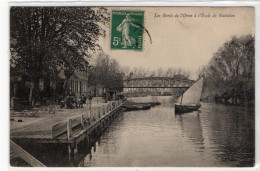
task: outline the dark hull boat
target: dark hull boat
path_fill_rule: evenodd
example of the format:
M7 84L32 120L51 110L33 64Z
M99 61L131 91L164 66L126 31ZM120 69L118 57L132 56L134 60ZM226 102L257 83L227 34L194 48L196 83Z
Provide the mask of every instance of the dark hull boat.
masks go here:
M198 110L201 106L199 103L201 96L203 85L203 77L201 78L193 84L190 88L186 90L178 100L178 102L179 103L175 104L175 114L187 113L190 112Z
M151 108L151 104L146 103L145 105L145 103L141 103L128 102L122 106L128 111L141 110L147 110Z
M155 105L161 105L161 102L155 102Z
M175 104L175 113L178 114L191 112L199 109L201 105L200 104L198 105L193 105L195 106L189 105L191 106L181 105Z

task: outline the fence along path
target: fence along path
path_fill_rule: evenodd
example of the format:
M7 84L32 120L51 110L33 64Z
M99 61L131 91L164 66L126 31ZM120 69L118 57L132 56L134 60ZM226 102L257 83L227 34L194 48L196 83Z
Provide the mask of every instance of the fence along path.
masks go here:
M87 110L81 114L73 115L73 113L72 114L64 117L63 115L53 117L49 119L45 119L43 120L39 123L35 123L21 128L11 129L11 138L25 138L46 139L52 139L66 132L67 132L67 122L70 118L71 120L71 127L73 128L77 126L83 122L92 122L98 120L102 114L104 114L111 110L122 103L122 100L118 101L114 101L104 105L101 107L93 107L91 110ZM72 110L69 112L73 112L74 111Z

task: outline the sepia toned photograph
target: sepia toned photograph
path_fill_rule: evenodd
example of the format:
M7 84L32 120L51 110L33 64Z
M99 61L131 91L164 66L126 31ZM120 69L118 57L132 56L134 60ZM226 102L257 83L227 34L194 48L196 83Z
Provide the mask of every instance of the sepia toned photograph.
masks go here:
M255 161L255 8L242 6L230 7L173 7L161 6L156 7L60 6L10 6L9 13L10 22L9 29L10 53L9 62L10 74L9 93L10 109L9 118L10 146L9 163L11 167L143 167L255 167Z

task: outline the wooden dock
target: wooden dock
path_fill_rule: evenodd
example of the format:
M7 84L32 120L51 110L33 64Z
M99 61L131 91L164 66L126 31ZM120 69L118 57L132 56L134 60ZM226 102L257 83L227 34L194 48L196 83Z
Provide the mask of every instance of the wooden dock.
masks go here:
M107 127L112 121L112 120L125 110L122 106L124 103L123 99L118 101L114 101L109 103L105 106L100 107L89 110L82 114L71 117L61 121L52 120L48 120L44 123L33 124L22 129L15 129L10 131L10 136L13 141L27 142L42 143L55 143L60 144L60 143L68 145L68 154L74 153L74 154L78 153L78 143L84 140L89 146L90 140L94 136L100 135Z

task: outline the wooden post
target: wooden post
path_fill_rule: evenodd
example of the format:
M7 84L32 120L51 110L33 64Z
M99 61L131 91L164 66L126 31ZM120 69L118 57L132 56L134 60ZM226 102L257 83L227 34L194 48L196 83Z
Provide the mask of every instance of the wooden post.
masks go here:
M98 108L94 109L94 117L96 121L96 117L98 114Z
M72 119L68 119L67 124L67 134L68 140L72 138Z
M89 135L86 135L87 148L88 147L90 146L90 140Z
M95 112L93 107L91 110L91 118L93 121L95 117L95 113L93 112Z
M103 129L104 131L106 127L106 123L104 119L102 123Z
M84 127L84 119L82 114L81 116L81 123L83 129Z
M98 107L97 110L97 115L98 117L96 118L100 118L101 108L102 107Z
M99 115L97 115L99 119L101 117L102 109L102 107L97 108L99 109L97 113Z
M90 112L91 112L91 119L93 122L94 114L94 109L92 108Z
M95 136L96 134L95 139L99 136L99 134L98 127L96 127L95 130Z
M88 114L88 118L91 124L91 111L89 109Z
M94 145L94 152L96 152L96 142Z
M78 145L76 143L74 146L74 154L78 154Z
M97 109L93 109L93 116L94 120L96 120L96 116L98 111Z
M91 113L89 109L88 114L88 118L90 121L91 115Z
M99 116L100 108L99 106L96 110L95 115L95 119L98 120Z
M68 148L69 160L70 158L71 153L72 151L71 146L72 145L68 144Z

